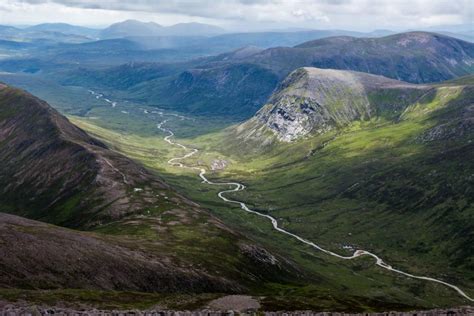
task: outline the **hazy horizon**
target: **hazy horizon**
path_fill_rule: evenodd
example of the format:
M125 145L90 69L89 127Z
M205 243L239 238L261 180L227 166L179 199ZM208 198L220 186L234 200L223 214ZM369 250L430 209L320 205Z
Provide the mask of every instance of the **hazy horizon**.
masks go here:
M279 0L253 0L211 1L207 0L195 1L177 0L164 3L157 1L142 0L131 3L116 0L104 1L74 0L8 0L0 5L0 24L16 26L26 26L47 23L65 23L95 28L104 28L111 24L130 19L157 23L164 26L193 22L216 25L230 32L299 29L341 29L365 32L383 29L396 31L460 26L468 30L473 27L474 3L468 0L438 1L419 0L407 1L367 0L362 1L348 0L329 1L325 0L316 1L302 0L283 1Z

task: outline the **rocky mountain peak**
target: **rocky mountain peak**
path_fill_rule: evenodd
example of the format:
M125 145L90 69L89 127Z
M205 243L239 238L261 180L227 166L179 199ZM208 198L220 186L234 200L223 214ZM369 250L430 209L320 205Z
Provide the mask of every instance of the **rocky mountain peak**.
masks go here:
M257 115L258 120L272 130L280 141L293 141L312 132L323 133L339 126L345 125L353 120L369 118L372 114L372 109L366 93L375 87L394 83L394 81L382 77L347 71L324 69L306 67L295 70L284 80L278 89L270 98L268 103Z

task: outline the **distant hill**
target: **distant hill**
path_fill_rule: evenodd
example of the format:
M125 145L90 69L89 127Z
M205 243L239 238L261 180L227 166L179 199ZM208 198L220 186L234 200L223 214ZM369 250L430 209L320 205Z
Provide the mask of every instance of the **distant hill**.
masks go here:
M126 21L115 23L104 29L100 33L100 37L104 39L111 38L118 38L130 36L148 36L157 35L163 27L157 23L151 22L146 23L135 20L126 20Z
M321 68L343 69L359 71L386 76L390 78L416 83L443 81L458 76L464 75L474 71L472 64L474 57L474 44L439 34L422 32L410 32L397 34L379 38L364 38L342 37L327 38L308 42L298 45L293 48L275 48L267 50L251 58L251 62L265 65L284 76L299 66L309 66Z
M89 34L83 34L87 33L85 28L59 24L60 25L52 24L46 24L44 25L34 26L23 29L9 26L0 25L0 39L5 40L23 42L33 42L38 41L43 43L40 44L47 44L44 42L57 43L59 42L64 43L81 43L93 40L92 39ZM82 30L82 32L64 33L61 30L62 28L72 30Z
M278 47L263 49L256 47L247 47L226 53L176 65L175 69L176 73L146 70L147 65L126 68L120 67L96 71L88 71L86 79L83 72L71 73L65 80L68 84L76 82L85 85L102 85L126 90L129 97L152 104L180 111L209 115L226 115L239 119L250 117L262 106L278 84L290 73L299 67L312 67L350 70L385 76L389 78L414 83L427 83L443 81L474 73L474 44L440 34L421 32L409 32L378 38L359 38L348 36L329 37L302 43L294 47ZM209 38L210 42L224 38L239 38L240 35L230 34ZM104 77L105 72L110 80L97 80ZM162 66L152 67L159 70ZM261 36L249 34L248 36Z
M28 27L24 30L32 31L55 32L89 37L92 38L97 38L100 31L99 29L96 29L79 26L69 24L65 23L44 23Z
M134 37L169 36L209 36L224 33L225 31L218 27L211 25L199 23L182 23L166 27L153 22L146 23L135 20L127 20L122 22L116 23L104 29L100 33L100 37L104 39L109 38Z
M207 56L210 52L241 43L271 44L275 38L278 42L293 41L308 36L322 36L327 33L303 32L296 34L287 32L276 34L228 34L211 37L184 37L185 41L170 37L134 37L99 41L75 45L62 45L49 49L47 54L36 59L6 60L0 62L0 67L6 71L52 72L56 67L64 78L63 82L106 86L128 90L126 95L144 102L175 110L210 115L220 115L224 113L237 119L248 118L262 106L280 81L297 68L310 67L351 70L373 74L413 83L427 83L443 81L474 73L474 44L441 34L422 32L410 32L375 38L361 38L349 36L326 37L304 42L292 47L276 47L265 49L252 46L213 56ZM118 67L107 69L91 69L84 71L84 67L100 65L113 65L138 62L175 63L167 68L176 71L154 72L147 65L134 67ZM69 68L75 69L78 65L84 65L78 71L64 72ZM206 56L200 59L188 60L198 56ZM103 77L107 73L107 80L98 79ZM160 65L151 67L156 70Z

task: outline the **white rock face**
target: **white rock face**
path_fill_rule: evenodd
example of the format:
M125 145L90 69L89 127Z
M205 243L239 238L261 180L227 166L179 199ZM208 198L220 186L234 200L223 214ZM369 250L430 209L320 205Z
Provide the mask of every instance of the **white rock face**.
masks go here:
M211 169L212 171L221 170L225 169L228 165L228 161L227 161L223 159L216 159L212 161L211 165Z
M377 115L377 112L386 112L395 113L402 108L405 100L410 98L410 93L414 90L424 91L431 88L427 86L410 84L387 78L370 74L350 71L312 68L308 67L297 69L286 78L264 107L252 118L237 127L236 131L239 138L245 141L251 141L262 147L275 141L292 142L311 134L321 134L347 125L355 121L369 119ZM377 96L375 102L371 102L375 93Z
M334 70L326 70L314 68L301 68L292 73L283 83L279 91L270 99L270 103L257 114L258 120L272 130L280 141L291 142L310 133L324 133L338 126L363 117L370 117L371 113L370 105L366 95L365 87L359 80L358 76L351 72Z

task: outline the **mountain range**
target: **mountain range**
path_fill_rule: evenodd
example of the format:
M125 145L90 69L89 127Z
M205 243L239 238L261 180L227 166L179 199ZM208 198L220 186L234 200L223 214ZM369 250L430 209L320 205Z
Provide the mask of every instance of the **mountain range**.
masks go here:
M341 69L360 71L414 83L439 82L474 72L474 44L435 33L411 32L375 38L331 37L303 43L294 47L279 47L266 49L248 48L185 64L178 64L175 73L157 71L165 66L153 68L146 64L134 64L126 70L124 66L98 71L88 71L86 78L80 72L70 73L64 82L68 84L100 85L106 88L117 88L127 91L128 97L166 108L198 114L230 116L241 118L247 118L254 114L264 103L283 78L298 67L311 67ZM107 73L108 81L101 80L103 71ZM119 72L121 85L117 83L114 79ZM129 84L123 85L124 77Z

